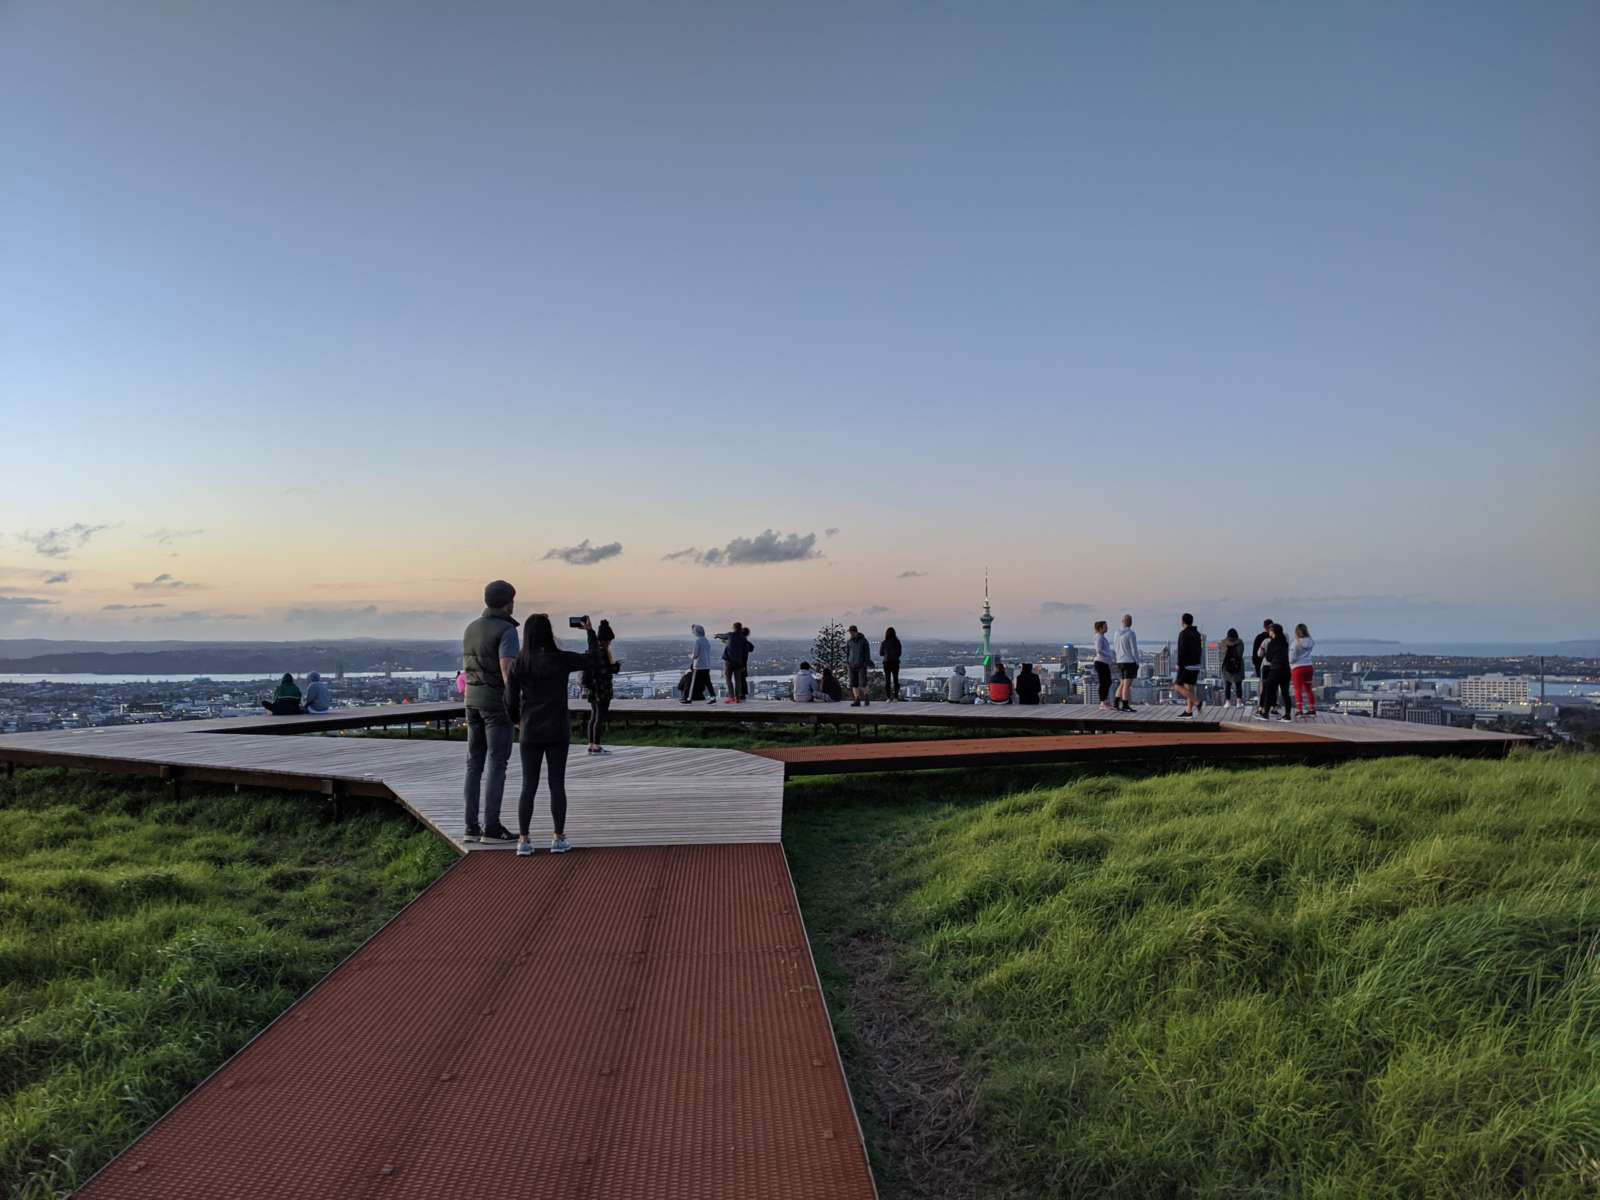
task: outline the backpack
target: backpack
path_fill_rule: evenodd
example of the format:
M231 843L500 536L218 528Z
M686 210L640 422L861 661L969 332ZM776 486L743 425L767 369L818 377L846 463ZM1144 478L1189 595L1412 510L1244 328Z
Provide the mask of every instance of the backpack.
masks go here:
M1242 642L1236 641L1225 649L1222 666L1224 670L1231 673L1241 673L1243 668L1243 653Z

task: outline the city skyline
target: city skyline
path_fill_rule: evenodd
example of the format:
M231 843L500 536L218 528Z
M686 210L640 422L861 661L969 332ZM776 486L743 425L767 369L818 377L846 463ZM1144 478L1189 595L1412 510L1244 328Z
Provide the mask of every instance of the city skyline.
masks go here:
M1129 612L1155 638L1190 610L1207 631L1305 619L1319 635L1441 642L1600 638L1600 351L1591 332L1600 322L1600 83L1589 59L1600 25L1595 6L1416 5L1403 11L1171 5L867 12L848 6L581 9L287 4L256 12L179 4L149 10L20 2L0 13L0 147L25 168L0 196L0 416L9 435L0 488L0 638L451 637L495 576L517 584L519 612L611 612L640 635L735 619L795 637L834 617L915 636L974 637L988 568L999 636L1086 640L1089 621Z

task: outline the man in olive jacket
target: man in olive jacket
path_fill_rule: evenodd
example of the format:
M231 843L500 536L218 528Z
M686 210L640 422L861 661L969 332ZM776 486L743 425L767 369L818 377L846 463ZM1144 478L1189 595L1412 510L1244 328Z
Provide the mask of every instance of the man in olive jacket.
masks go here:
M467 627L463 636L463 669L466 677L465 706L468 731L468 753L465 789L466 841L515 841L517 836L502 825L501 812L507 765L512 747L512 730L506 706L505 680L518 653L517 621L512 618L515 590L509 582L497 580L487 584L484 594L485 608L481 616ZM479 823L480 790L487 758L487 785L482 790L483 822Z

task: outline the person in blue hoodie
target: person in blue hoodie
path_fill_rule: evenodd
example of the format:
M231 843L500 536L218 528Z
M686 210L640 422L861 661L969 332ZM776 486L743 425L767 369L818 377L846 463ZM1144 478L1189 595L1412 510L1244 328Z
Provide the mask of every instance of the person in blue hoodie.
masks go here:
M690 687L680 703L687 704L694 700L708 695L708 703L716 704L716 693L711 677L712 650L703 625L693 624L691 628L694 639L689 662L691 677Z
M304 699L305 711L309 713L327 713L331 707L331 691L328 684L323 680L318 672L314 671L309 673Z

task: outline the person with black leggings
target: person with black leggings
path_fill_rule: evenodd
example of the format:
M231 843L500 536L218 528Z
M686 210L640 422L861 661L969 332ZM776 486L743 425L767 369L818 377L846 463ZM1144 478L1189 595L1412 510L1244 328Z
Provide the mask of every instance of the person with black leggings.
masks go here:
M1284 711L1282 721L1292 722L1292 704L1289 690L1290 680L1289 645L1281 624L1273 623L1261 647L1263 653L1262 690L1258 718L1268 720L1277 698L1281 694Z
M1112 710L1113 706L1109 699L1112 683L1112 669L1115 664L1115 657L1108 634L1109 626L1105 620L1096 620L1093 625L1095 637L1095 654L1093 665L1098 693L1099 705L1102 710Z
M605 658L592 623L584 617L589 652L581 654L563 650L556 644L548 614L538 613L529 618L524 629L525 639L506 682L506 706L511 721L519 730L523 778L519 800L519 838L516 854L526 856L533 854L529 831L542 763L547 766L554 837L549 850L560 854L572 848L564 835L566 808L565 775L571 730L568 702L569 680L571 673L605 668Z
M884 673L886 699L890 701L900 700L900 669L902 654L902 646L893 627L888 627L880 644L880 656Z
M583 689L590 706L588 729L588 754L610 754L601 744L608 718L609 708L614 693L613 678L621 668L610 648L616 636L608 620L602 620L595 634L604 660L600 668L586 668L583 677Z

